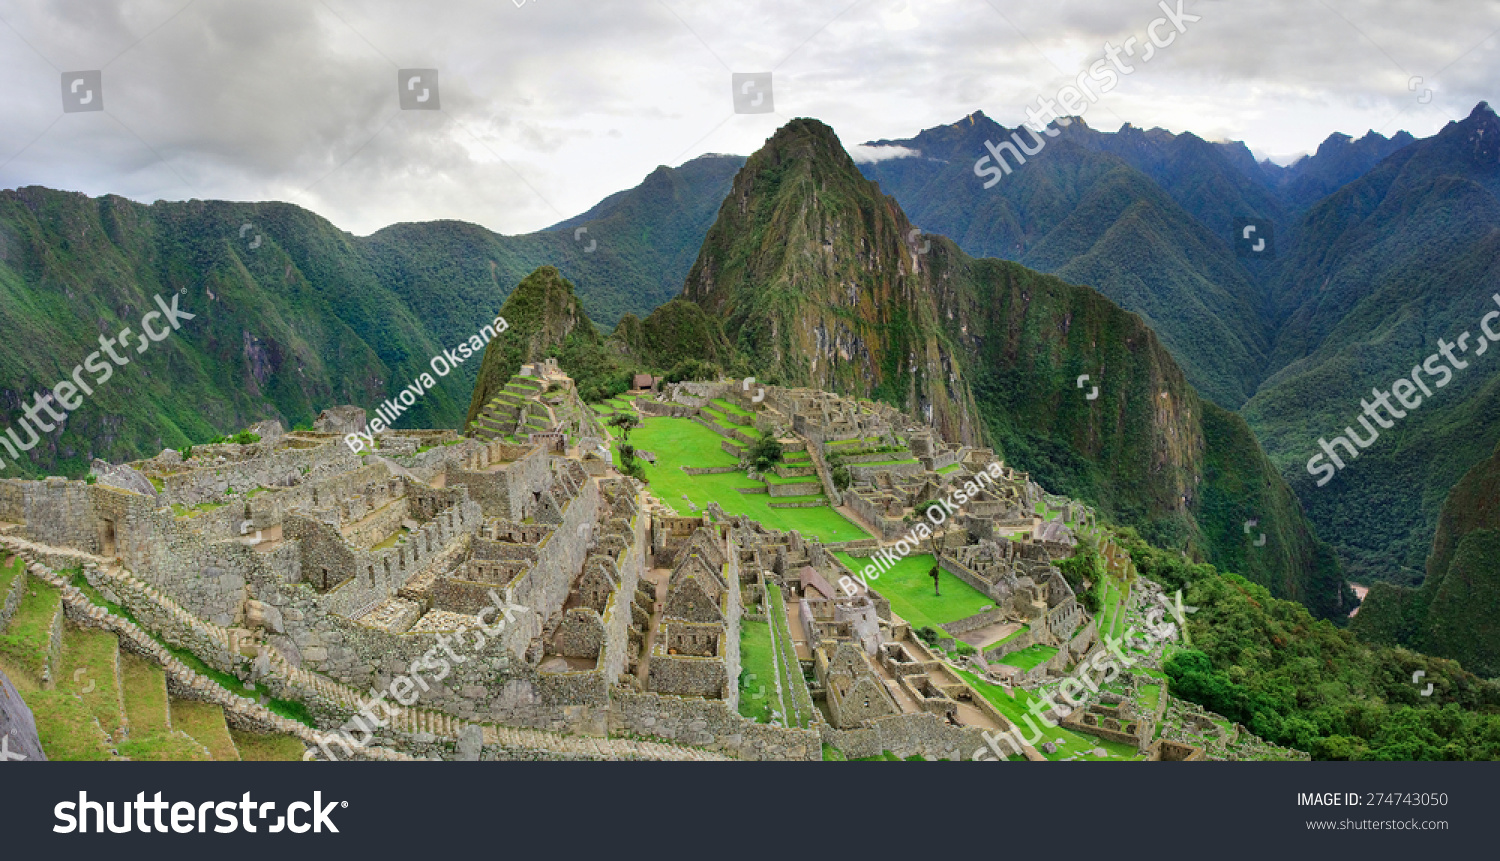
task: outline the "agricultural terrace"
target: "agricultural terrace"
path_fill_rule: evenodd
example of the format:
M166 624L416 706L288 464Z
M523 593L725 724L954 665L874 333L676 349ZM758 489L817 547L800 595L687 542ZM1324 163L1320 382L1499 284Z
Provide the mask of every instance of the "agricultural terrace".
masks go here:
M1098 761L1107 760L1140 760L1145 758L1133 745L1116 742L1073 732L1062 726L1046 728L1043 735L1034 746L1046 758L1053 761L1074 760ZM1042 726L1031 710L1037 696L1023 689L1014 687L1014 696L1004 687L989 683L973 673L963 670L955 670L958 674L1016 726L1026 739L1034 733L1029 726ZM1058 745L1054 754L1043 751L1039 745L1048 740ZM1094 756L1094 751L1101 749L1107 753L1104 757ZM972 756L973 751L965 751L965 756ZM1022 758L1014 755L1012 759Z

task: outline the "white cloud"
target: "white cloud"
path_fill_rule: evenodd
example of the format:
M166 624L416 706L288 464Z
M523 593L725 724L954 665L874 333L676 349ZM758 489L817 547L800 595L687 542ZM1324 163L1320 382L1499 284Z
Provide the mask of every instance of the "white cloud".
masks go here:
M876 146L865 144L860 144L847 148L855 163L873 163L895 159L920 157L922 153L918 150L897 145L884 145Z

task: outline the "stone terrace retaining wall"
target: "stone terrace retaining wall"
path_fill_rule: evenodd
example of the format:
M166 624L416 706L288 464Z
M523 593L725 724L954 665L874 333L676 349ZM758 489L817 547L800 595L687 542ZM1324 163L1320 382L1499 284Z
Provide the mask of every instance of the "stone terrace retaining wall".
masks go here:
M825 725L822 730L822 740L836 747L850 758L875 757L887 749L901 756L920 755L943 759L966 759L976 750L987 747L980 728L971 726L955 727L933 714L922 712L890 716L870 721L862 728L850 730L839 730Z
M116 616L91 602L88 597L47 566L33 562L26 566L29 574L60 588L62 596L61 610L69 620L81 626L110 632L119 639L121 648L139 655L162 668L166 674L168 690L173 696L207 702L221 706L230 725L236 728L254 732L291 734L310 746L316 743L319 733L306 725L277 715L253 700L233 694L210 679L198 674L177 659L133 622ZM358 752L355 758L371 760L404 760L412 757L380 747L370 747Z
M752 721L731 710L725 702L630 691L617 687L612 691L611 732L666 739L727 754L743 760L784 760L821 761L821 740L820 729L776 727Z
M1008 615L1006 609L995 607L949 623L943 623L938 626L948 633L956 637L963 634L1004 620Z

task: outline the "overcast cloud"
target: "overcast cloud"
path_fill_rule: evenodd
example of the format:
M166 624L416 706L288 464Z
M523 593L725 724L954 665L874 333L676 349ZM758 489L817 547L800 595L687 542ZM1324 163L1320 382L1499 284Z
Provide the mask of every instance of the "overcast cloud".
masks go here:
M1139 37L1161 12L1154 0L768 0L460 0L418 3L386 0L0 0L0 188L36 185L139 199L291 200L360 235L398 221L462 218L508 234L531 231L579 213L610 193L635 185L658 164L676 165L705 152L751 153L787 119L812 115L832 125L852 152L862 141L905 138L980 110L1006 125L1017 125L1038 96L1050 96L1103 55L1104 41ZM1200 20L1088 110L1089 125L1111 131L1123 122L1246 142L1259 154L1284 158L1313 149L1332 131L1430 134L1494 96L1500 65L1500 4L1435 0L1192 0L1184 8ZM437 68L441 110L400 110L396 75L403 68ZM730 73L773 72L774 113L734 113ZM61 73L101 69L105 110L63 113Z

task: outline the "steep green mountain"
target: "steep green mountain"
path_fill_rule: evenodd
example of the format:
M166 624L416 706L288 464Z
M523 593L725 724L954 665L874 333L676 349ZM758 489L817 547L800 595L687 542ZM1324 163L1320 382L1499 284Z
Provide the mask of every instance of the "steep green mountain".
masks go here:
M1285 168L1268 163L1259 166L1272 184L1288 211L1302 212L1345 185L1361 177L1394 152L1416 141L1407 131L1400 131L1389 138L1371 130L1357 140L1346 134L1336 133L1329 136L1312 155L1304 156Z
M22 409L101 347L96 338L132 325L154 306L152 296L180 291L180 308L199 317L116 374L15 464L6 462L4 475L84 474L91 459L130 460L217 436L273 416L289 426L305 422L329 404L350 403L373 408L427 370L429 359L474 334L493 317L513 285L542 265L552 265L576 279L596 318L611 324L626 314L642 315L675 296L742 158L706 155L676 169L658 168L639 187L614 195L579 218L540 233L509 238L461 221L399 224L360 239L305 210L282 203L162 202L147 206L112 196L95 199L36 187L0 192L0 319L16 334L0 362L0 405L25 445ZM479 362L468 362L405 413L410 426L460 427Z
M582 396L592 400L607 395L596 389L625 374L605 348L604 342L585 313L572 285L554 267L542 267L526 277L510 293L500 311L509 326L505 334L492 340L485 349L464 424L466 428L524 364L554 357L574 378ZM621 379L620 392L625 388Z
M1491 677L1500 676L1500 575L1500 448L1488 459L1470 470L1454 487L1442 509L1427 566L1426 577L1419 590L1379 582L1373 585L1351 626L1360 636L1372 642L1399 643L1428 653L1456 659L1472 672Z
M1074 140L1087 148L1115 155L1151 179L1199 223L1222 242L1230 242L1235 218L1257 218L1270 221L1279 228L1287 221L1285 206L1243 143L1210 143L1191 133L1174 134L1162 128L1142 129L1127 123L1114 133L1100 132L1077 120L1063 130L1063 138Z
M1494 760L1500 756L1500 684L1477 677L1453 661L1419 654L1404 648L1372 643L1325 620L1315 620L1303 606L1270 596L1264 588L1205 564L1191 564L1177 556L1127 538L1125 544L1142 574L1165 585L1169 592L1182 589L1184 603L1197 609L1186 617L1193 648L1179 652L1164 665L1173 696L1194 701L1272 741L1306 751L1321 760ZM1427 682L1433 686L1428 696L1421 696ZM1411 683L1416 672L1423 684ZM1361 608L1356 624L1368 610Z
M1126 128L1114 136L1095 132L1077 119L1022 165L1005 155L1012 171L986 190L984 177L976 176L976 159L989 158L986 145L1015 140L1036 147L1030 132L1004 128L979 112L953 125L927 130L910 140L873 142L869 147L898 146L918 151L918 157L884 159L861 166L865 175L878 181L923 228L950 236L969 254L1001 257L1093 287L1125 309L1140 314L1169 347L1195 387L1224 407L1237 408L1256 391L1271 342L1262 289L1228 244L1234 215L1280 216L1275 201L1211 145L1188 135L1160 141L1163 132ZM1142 170L1155 170L1163 185Z
M1199 398L1172 356L1144 320L1093 291L1003 260L971 258L943 236L915 236L900 206L862 177L830 128L812 120L795 120L746 161L690 275L683 295L722 323L727 338L761 373L857 395L871 395L919 412L954 438L982 433L1012 462L1052 489L1094 502L1118 520L1137 525L1151 540L1236 570L1324 616L1346 613L1351 601L1331 553L1311 533L1291 492L1239 418Z
M373 407L411 382L443 344L397 295L382 287L355 239L302 209L284 204L250 205L195 201L144 206L115 196L97 198L37 188L0 192L0 324L12 335L0 357L0 403L5 404L5 424L24 438L21 408L35 393L48 390L101 347L100 338L129 326L138 335L142 316L155 307L153 296L178 299L182 311L196 316L169 337L140 354L125 350L131 364L122 366L18 464L6 463L5 475L83 474L92 456L118 460L144 456L237 430L261 418L279 417L289 424L307 421L328 404L353 403ZM466 386L450 378L410 410L412 422L455 423Z
M922 412L950 439L977 442L982 432L951 341L940 328L936 308L918 298L924 244L895 203L877 193L874 184L862 177L837 138L822 123L795 120L766 142L738 174L686 282L684 296L721 323L731 342L769 379L882 399Z
M677 295L732 178L744 160L738 157L707 155L676 168L658 167L638 187L611 195L588 212L538 233L506 237L469 223L449 221L392 225L361 241L382 281L441 331L463 332L492 309L496 298L540 266L554 266L575 283L594 320L611 327L627 313L642 316Z
M1404 147L1309 211L1292 232L1272 286L1275 304L1289 310L1272 352L1274 372L1242 412L1299 495L1318 530L1338 548L1352 576L1411 584L1418 580L1442 502L1459 477L1491 452L1500 438L1500 382L1493 371L1500 350L1479 347L1481 319L1500 308L1492 297L1500 287L1500 120L1484 103L1462 122L1448 124L1437 136ZM1377 409L1379 437L1355 459L1337 447L1345 466L1334 478L1309 473L1330 464L1318 441L1348 436L1347 427L1367 441L1371 434L1358 422L1363 406L1402 378L1411 378L1418 364L1417 379L1428 391L1420 405L1394 420ZM1426 365L1448 366L1440 354L1442 344L1454 344L1468 332L1449 380Z

